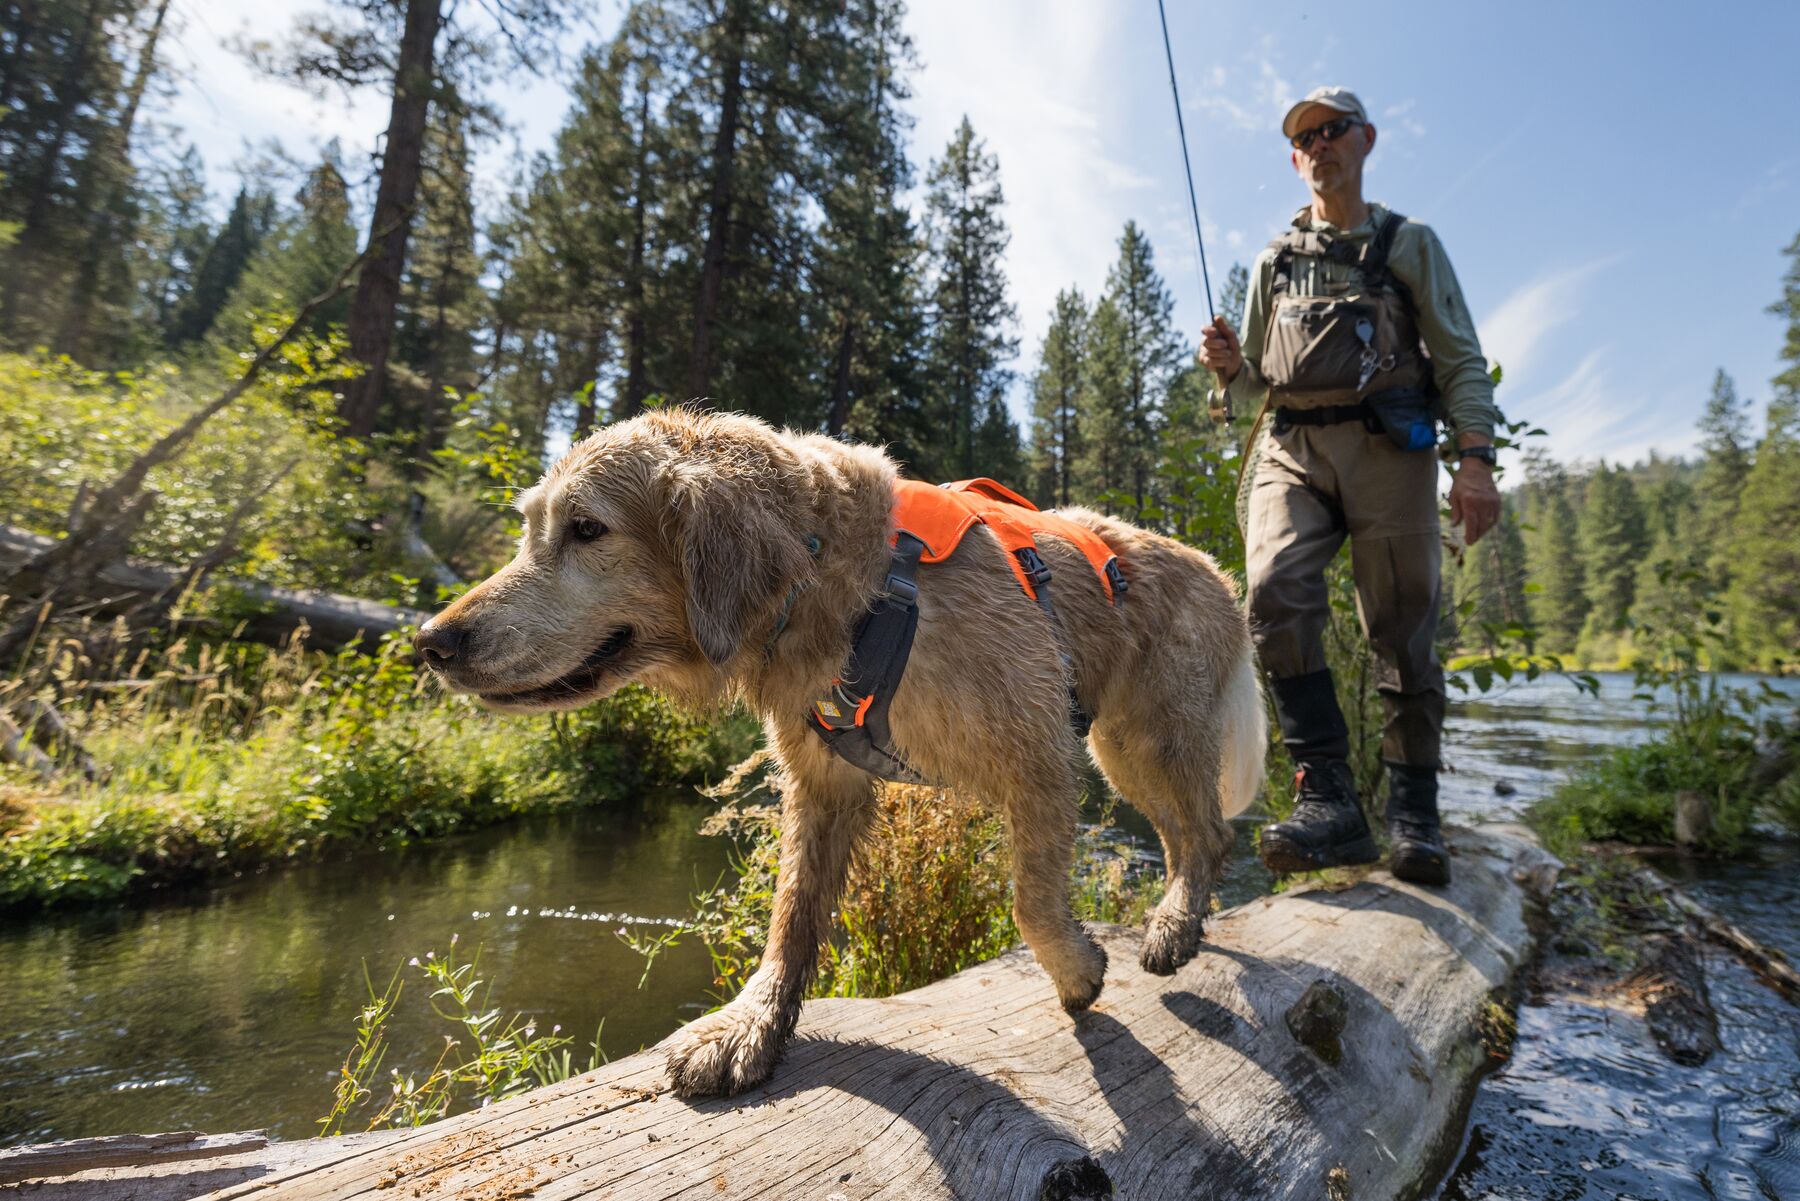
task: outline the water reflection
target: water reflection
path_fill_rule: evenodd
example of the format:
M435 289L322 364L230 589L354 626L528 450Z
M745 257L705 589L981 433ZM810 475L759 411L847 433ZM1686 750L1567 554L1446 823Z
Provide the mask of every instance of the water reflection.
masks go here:
M707 805L669 800L635 818L583 813L484 831L431 847L292 868L144 910L73 914L0 930L0 958L8 965L0 1023L0 1145L132 1130L267 1128L285 1137L307 1136L324 1108L365 993L362 964L380 985L407 957L446 947L452 934L484 945L497 1007L529 1013L586 1041L605 1016L603 1048L616 1057L662 1037L706 1001L711 966L698 946L678 946L658 961L652 989L636 990L643 963L612 934L622 914L667 921L685 914L691 894L726 868L726 845L695 834ZM415 980L394 1029L396 1068L428 1070L446 1027L423 1016L424 993Z

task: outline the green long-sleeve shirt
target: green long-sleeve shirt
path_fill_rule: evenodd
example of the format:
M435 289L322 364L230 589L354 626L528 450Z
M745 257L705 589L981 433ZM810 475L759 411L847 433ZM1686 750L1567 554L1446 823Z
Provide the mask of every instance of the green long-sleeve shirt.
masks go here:
M1424 223L1408 219L1396 231L1388 262L1391 272L1409 289L1418 309L1417 320L1446 416L1454 433L1477 432L1491 436L1500 415L1493 398L1493 383L1455 273L1437 235ZM1269 308L1275 251L1267 247L1258 255L1250 277L1241 339L1245 363L1226 391L1236 412L1253 414L1266 398L1268 387L1260 367ZM1316 296L1349 281L1349 264L1295 255L1290 287L1294 295ZM1388 214L1386 207L1371 203L1369 219L1341 236L1353 241L1370 239ZM1331 231L1330 224L1313 218L1310 206L1297 214L1293 224L1304 230Z

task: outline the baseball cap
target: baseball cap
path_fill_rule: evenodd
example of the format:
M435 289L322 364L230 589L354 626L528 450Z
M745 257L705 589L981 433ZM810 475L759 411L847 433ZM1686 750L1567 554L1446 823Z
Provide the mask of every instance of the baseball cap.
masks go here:
M1315 89L1291 107L1283 118L1282 131L1285 137L1292 138L1297 131L1297 116L1310 105L1321 105L1352 116L1363 122L1367 123L1367 113L1360 99L1351 91L1343 87L1324 86Z

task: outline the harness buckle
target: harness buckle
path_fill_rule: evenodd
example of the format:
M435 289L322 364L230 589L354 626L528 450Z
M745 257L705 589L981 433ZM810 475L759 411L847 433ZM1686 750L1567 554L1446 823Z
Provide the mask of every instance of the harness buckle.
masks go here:
M1107 559L1104 570L1111 588L1115 603L1129 591L1129 584L1126 580L1118 564L1117 557Z
M1048 584L1052 578L1052 571L1033 545L1017 548L1014 553L1025 573L1035 588Z

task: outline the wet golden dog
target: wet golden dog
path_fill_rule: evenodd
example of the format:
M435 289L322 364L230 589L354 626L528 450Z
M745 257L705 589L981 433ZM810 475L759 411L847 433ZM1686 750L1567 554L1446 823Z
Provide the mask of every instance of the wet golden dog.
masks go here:
M580 706L636 679L698 705L738 694L760 714L784 775L782 837L772 924L761 966L734 1001L680 1030L666 1044L672 1084L684 1095L730 1094L767 1079L796 1020L854 848L872 825L874 778L833 755L807 727L810 708L845 665L855 625L883 582L889 561L895 465L878 450L774 429L751 418L671 410L612 425L572 448L518 503L526 522L517 558L421 628L416 645L445 682L501 710L525 712ZM1080 704L1095 719L1087 748L1116 790L1152 820L1165 848L1168 890L1148 921L1142 967L1170 974L1197 952L1210 893L1232 840L1227 818L1247 807L1262 776L1264 721L1247 627L1230 581L1206 555L1119 521L1078 509L1063 514L1095 530L1117 555L1130 592L1110 606L1080 551L1051 536L1039 546L1056 575L1055 602ZM1068 897L1082 749L1068 722L1067 681L1047 617L1016 583L998 541L978 525L946 561L920 569L917 640L889 716L895 747L923 775L981 795L1004 816L1012 844L1017 925L1069 1011L1085 1009L1100 993L1106 958L1073 917Z

